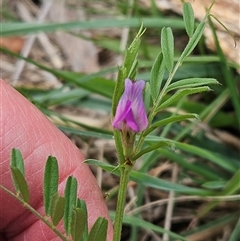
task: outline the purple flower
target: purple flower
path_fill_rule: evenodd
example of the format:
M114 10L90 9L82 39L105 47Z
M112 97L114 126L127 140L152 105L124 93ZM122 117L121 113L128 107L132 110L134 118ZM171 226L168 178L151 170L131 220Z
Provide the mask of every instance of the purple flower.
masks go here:
M142 131L147 128L148 122L148 121L144 105L142 93L145 85L145 81L141 80L134 82L133 83L130 79L126 79L125 82L125 89L123 94L119 102L117 107L115 116L113 120L112 124L115 129L122 130L129 129L134 132L137 133Z

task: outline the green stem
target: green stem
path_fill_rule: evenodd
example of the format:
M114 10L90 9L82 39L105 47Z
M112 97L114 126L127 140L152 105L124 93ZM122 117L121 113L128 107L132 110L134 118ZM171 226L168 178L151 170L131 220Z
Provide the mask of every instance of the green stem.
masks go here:
M129 178L130 173L132 168L132 166L127 164L125 164L121 167L120 168L121 175L120 177L120 181L118 197L116 212L114 227L114 236L113 241L120 241L121 239L122 226L124 210L126 196L127 186Z
M0 185L1 190L2 189L16 199L20 202L31 212L39 219L42 221L51 229L57 234L57 236L61 238L61 240L65 241L69 241L69 239L65 236L58 230L54 227L52 223L47 220L38 212L31 206L27 203L21 198L11 191L3 186L4 185Z

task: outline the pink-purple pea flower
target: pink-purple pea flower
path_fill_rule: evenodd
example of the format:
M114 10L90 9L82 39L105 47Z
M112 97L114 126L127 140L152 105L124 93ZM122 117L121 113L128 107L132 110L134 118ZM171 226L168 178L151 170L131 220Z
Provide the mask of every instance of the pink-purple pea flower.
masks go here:
M117 107L115 116L113 120L112 124L115 129L122 130L130 130L136 133L143 131L147 127L148 123L148 121L143 100L143 90L145 86L145 81L141 80L134 82L133 83L130 79L126 79L125 82L125 89L123 94L119 102Z

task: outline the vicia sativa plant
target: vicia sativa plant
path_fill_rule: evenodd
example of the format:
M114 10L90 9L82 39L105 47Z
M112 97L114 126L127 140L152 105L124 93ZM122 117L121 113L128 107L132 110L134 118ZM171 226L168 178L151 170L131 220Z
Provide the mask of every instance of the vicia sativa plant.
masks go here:
M189 41L177 60L174 53L174 36L171 28L165 26L161 31L161 48L158 53L151 69L150 81L136 80L138 65L138 54L142 35L146 32L142 26L125 54L125 58L122 65L119 69L112 102L112 125L118 160L118 166L113 169L112 172L117 171L120 176L120 182L118 196L118 200L114 224L114 241L120 241L121 237L123 217L127 186L130 174L134 166L135 162L145 154L160 148L174 148L174 141L163 138L157 142L153 143L146 138L149 134L168 124L180 121L185 121L191 119L199 119L195 113L177 114L167 118L159 120L155 117L162 110L188 95L199 93L206 91L210 91L209 84L219 84L214 78L193 78L183 79L173 82L173 79L177 71L199 42L203 34L212 4L207 11L205 18L196 26L192 7L190 3L183 3L183 15L186 31L189 37ZM88 232L87 221L87 211L85 203L76 196L77 182L74 177L68 177L64 195L62 197L58 192L58 165L57 160L53 157L49 157L46 163L44 175L44 188L43 190L45 213L44 217L31 207L28 202L30 195L24 173L24 162L19 150L13 148L11 160L11 171L16 193L14 193L2 186L0 187L18 200L35 215L54 231L62 240L84 240L82 241L93 240L102 241L106 240L107 221L100 217L96 222L90 232ZM62 219L64 224L65 234L62 234L56 227ZM87 163L101 166L101 163L95 160L86 160Z

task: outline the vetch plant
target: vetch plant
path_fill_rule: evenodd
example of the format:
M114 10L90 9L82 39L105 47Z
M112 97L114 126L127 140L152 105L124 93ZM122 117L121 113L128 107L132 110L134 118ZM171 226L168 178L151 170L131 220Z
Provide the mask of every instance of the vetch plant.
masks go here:
M118 162L117 167L95 160L86 160L86 162L103 168L120 176L117 206L114 221L114 236L113 241L120 241L121 237L127 186L130 176L140 182L149 184L148 180L153 178L144 173L137 173L133 171L134 163L145 154L156 150L167 155L169 148L176 148L182 150L191 150L191 154L201 153L205 159L211 159L217 162L215 156L208 156L202 149L195 147L190 148L187 144L164 138L157 138L157 142L153 140L155 136L150 135L164 126L181 121L196 120L200 118L194 113L175 113L169 117L161 119L157 118L161 111L179 101L186 96L211 90L208 85L219 83L215 78L185 78L173 82L173 78L183 63L199 42L203 34L212 5L208 8L205 18L196 27L193 10L190 3L183 3L183 17L189 41L177 60L175 59L174 44L174 36L171 28L165 26L161 32L161 48L151 68L150 81L137 80L138 56L141 38L145 31L142 26L126 52L124 61L119 70L112 100L112 108L111 112L113 132L116 147ZM47 159L44 175L44 186L43 193L44 199L45 215L40 214L29 205L30 194L24 172L24 162L18 149L12 149L11 171L16 193L0 186L4 190L19 201L50 228L63 240L102 241L106 240L107 221L103 218L98 219L88 234L86 204L76 196L77 182L73 176L68 177L63 197L58 192L58 166L57 161L53 156ZM238 171L226 186L235 187L224 191L220 194L232 194L239 189L239 173ZM214 182L218 176L214 173L201 167L195 167L191 169ZM212 195L212 190L192 189L185 186L181 186L186 193L199 191L200 196L203 192ZM184 237L161 228L161 232L165 232L177 240L186 240ZM204 215L218 203L216 202L206 206L198 216ZM234 166L221 162L227 171L234 172ZM57 226L62 219L64 226L64 233L58 230ZM183 158L179 158L183 167L188 167L192 164L184 162ZM153 186L165 184L161 179L156 181ZM176 191L177 184L168 189ZM171 157L177 157L172 152ZM212 182L205 184L212 186Z
M193 11L190 3L184 3L183 6L184 19L187 32L189 36L189 41L183 52L176 63L174 63L174 38L171 28L167 27L162 29L161 34L161 50L156 59L152 68L151 73L150 83L145 84L143 80L133 81L136 77L138 61L137 60L137 55L140 44L140 39L144 31L142 27L130 46L127 50L125 59L122 67L120 68L114 94L112 110L114 134L118 154L120 175L120 179L117 208L114 225L114 241L120 241L121 237L122 224L127 185L130 174L136 160L146 153L164 147L174 147L174 142L166 139L154 144L148 143L144 143L148 134L161 126L181 120L186 120L192 118L197 118L197 115L193 113L182 115L173 116L166 119L154 122L154 118L159 111L177 101L184 96L210 90L207 84L215 84L219 83L215 79L195 78L185 79L172 83L173 77L185 59L192 51L195 47L203 34L207 17L212 6L211 5L203 21L195 28ZM164 101L162 100L166 94L173 90L177 90L171 97ZM163 77L166 72L168 75L167 81L163 84ZM143 101L142 92L145 85L145 105ZM135 137L138 132L138 138ZM152 106L148 105L152 102ZM147 110L144 109L147 105Z

